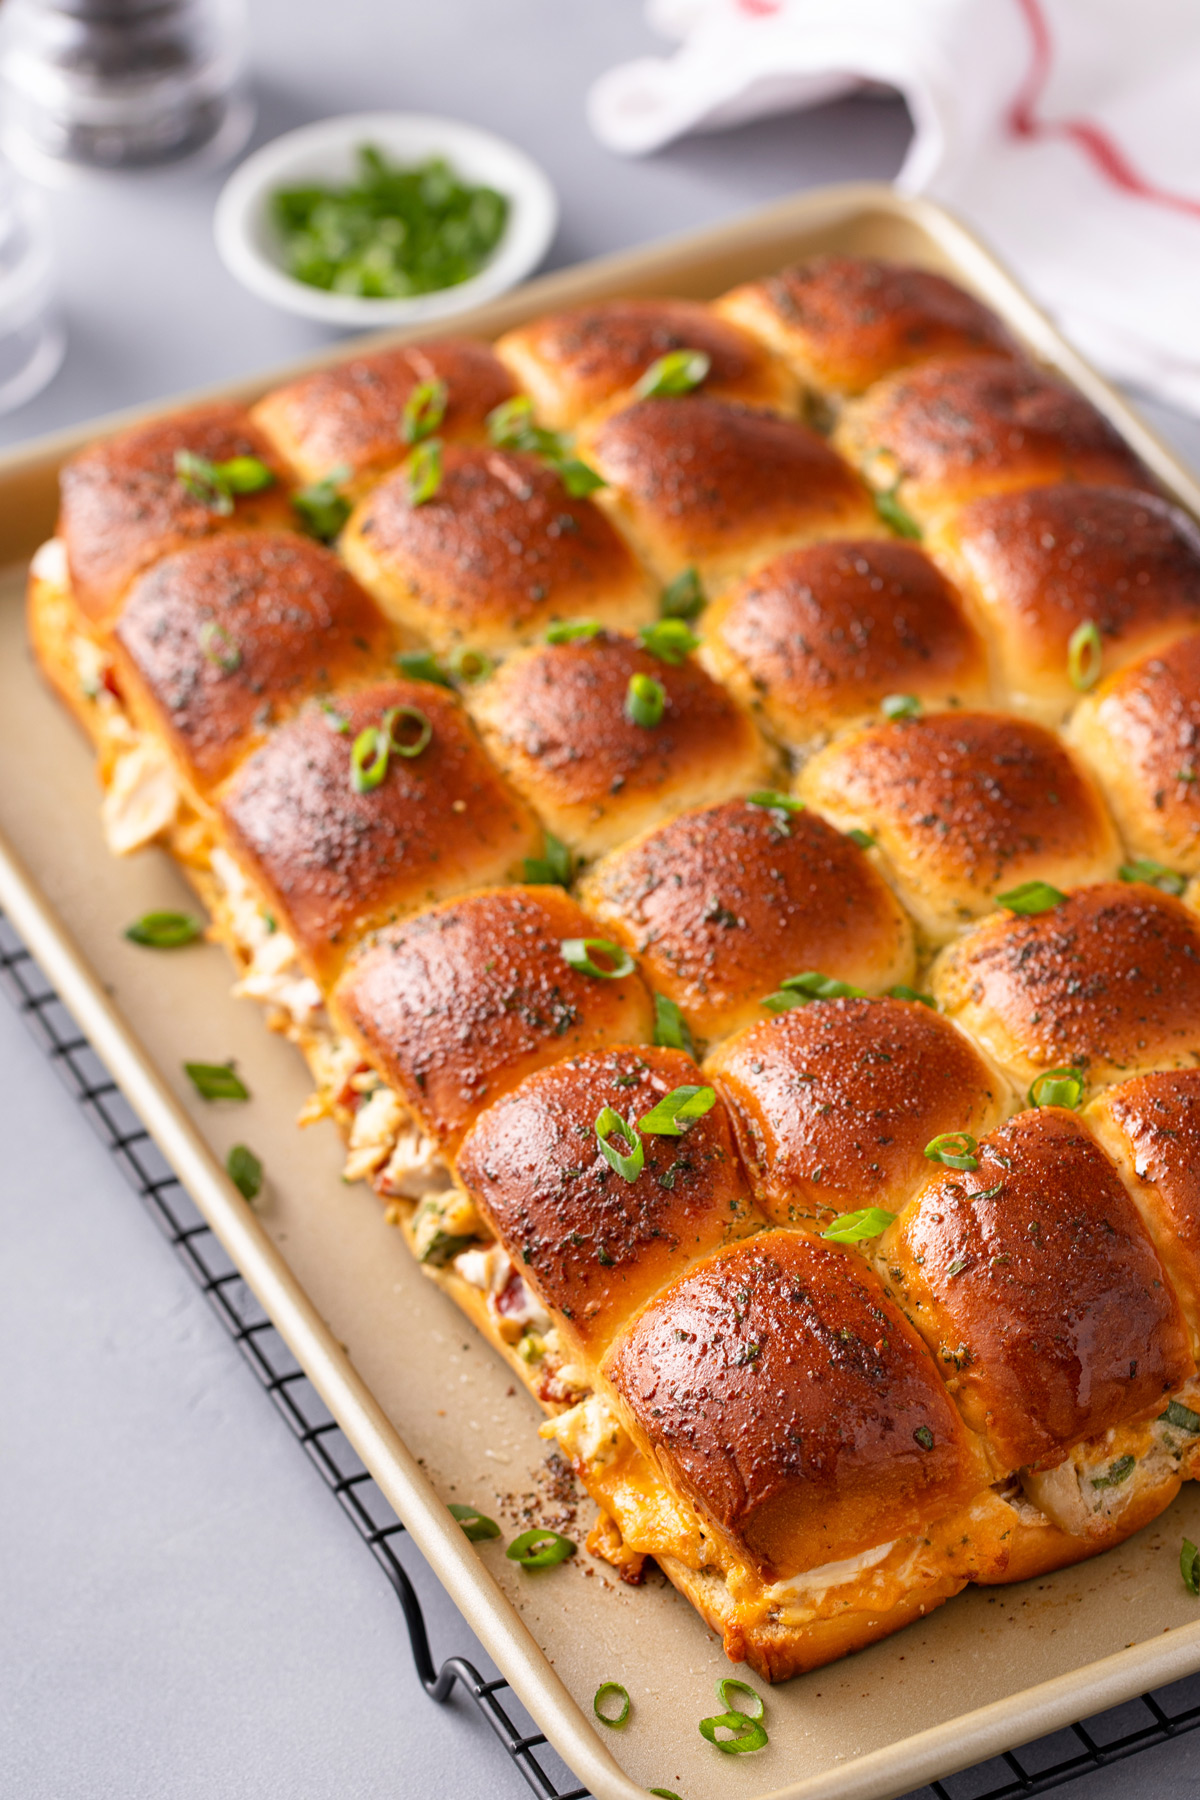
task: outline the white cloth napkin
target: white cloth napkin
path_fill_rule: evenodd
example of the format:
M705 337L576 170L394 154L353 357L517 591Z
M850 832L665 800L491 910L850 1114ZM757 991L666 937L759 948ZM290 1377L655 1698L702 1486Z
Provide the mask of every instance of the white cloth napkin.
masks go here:
M898 89L908 102L916 133L896 185L944 201L987 239L1078 346L1111 374L1200 415L1200 0L647 0L650 23L680 43L673 56L640 60L603 75L588 97L591 125L606 145L625 154L646 154L691 129L729 126L762 114L811 105L870 81Z

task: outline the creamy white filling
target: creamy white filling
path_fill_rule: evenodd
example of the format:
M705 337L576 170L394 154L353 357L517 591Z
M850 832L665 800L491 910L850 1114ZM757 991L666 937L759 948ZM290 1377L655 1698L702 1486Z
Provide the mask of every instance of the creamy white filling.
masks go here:
M550 1317L536 1300L506 1253L498 1244L464 1251L454 1258L453 1268L462 1280L485 1295L494 1315L542 1335L550 1330ZM508 1297L502 1310L497 1303L505 1293Z
M69 586L70 578L66 547L63 540L55 537L44 542L35 553L30 564L31 573L38 579L51 586L65 589Z
M384 1195L416 1199L420 1199L447 1190L451 1184L450 1171L443 1158L436 1140L426 1134L410 1113L404 1112L396 1133L391 1152L377 1180L377 1186Z
M813 1600L820 1599L829 1590L854 1581L866 1570L884 1561L894 1548L895 1539L852 1556L819 1566L766 1588L767 1599L773 1604L784 1605L798 1598Z
M592 1394L567 1411L539 1427L540 1435L555 1441L570 1460L584 1463L591 1469L600 1469L616 1461L630 1445L629 1435L608 1402L600 1395Z
M102 821L108 848L116 855L127 855L151 842L175 822L179 805L179 793L173 769L165 752L154 741L144 740L116 757L102 804Z

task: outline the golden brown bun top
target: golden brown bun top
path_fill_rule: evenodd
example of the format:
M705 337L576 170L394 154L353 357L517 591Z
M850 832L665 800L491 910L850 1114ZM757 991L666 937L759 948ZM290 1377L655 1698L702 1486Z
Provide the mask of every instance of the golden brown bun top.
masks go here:
M1143 818L1130 818L1130 829L1142 835L1148 824L1165 848L1183 851L1192 865L1200 832L1200 634L1190 634L1109 678L1085 704L1092 722L1107 739L1109 748L1102 773L1117 783L1132 783Z
M637 972L620 979L598 979L570 967L562 955L562 941L596 936L598 929L567 894L555 886L491 889L453 901L379 933L346 967L334 996L334 1008L362 1040L378 1070L441 1145L453 1148L476 1113L540 1066L605 1044L638 1042L653 1036L654 1015L651 997Z
M245 410L231 403L219 403L136 426L89 446L62 468L59 535L65 541L74 594L85 615L96 622L108 616L135 575L159 557L194 540L218 533L261 526L285 529L297 523L283 486L284 468ZM189 493L177 476L174 458L182 450L216 463L243 456L259 458L276 472L275 486L235 499L232 512L226 517Z
M652 986L676 1000L701 1038L714 1038L760 1016L760 1000L788 976L814 969L857 986L880 987L906 980L911 967L911 928L885 883L858 847L809 812L782 815L741 800L681 815L601 861L580 884L584 906L643 958L643 968Z
M701 303L680 299L617 299L542 317L507 334L497 344L498 355L509 364L521 384L528 386L546 423L558 428L571 428L605 402L632 389L660 357L679 350L698 350L710 357L710 369L702 384L706 394L770 408L787 407L795 400L795 380L754 338Z
M385 575L390 572L435 619L439 637L465 641L501 633L513 643L555 620L605 613L605 604L643 580L628 549L606 517L587 499L570 498L555 472L534 456L515 451L451 445L444 450L444 476L434 498L414 507L405 470L389 477L367 497L346 530L360 538Z
M673 667L626 637L603 632L585 641L537 646L513 656L472 696L472 710L514 781L535 805L558 809L580 809L586 819L658 798L667 807L678 784L705 768L754 755L754 729L720 685L689 657ZM631 721L626 709L630 680L639 675L660 683L666 699L661 722L651 728Z
M914 503L938 505L1010 488L1059 480L1145 486L1147 475L1117 432L1081 393L1027 363L1004 357L939 358L888 378L849 408L834 438L874 485L889 489L899 477Z
M319 980L333 974L357 934L467 888L503 880L538 850L541 833L489 764L456 697L430 683L395 681L338 694L333 714L313 705L276 729L230 781L219 808L235 849L257 878ZM433 732L427 747L415 758L392 754L380 785L362 794L352 786L351 747L367 727L379 729L389 708L415 708L429 720ZM415 722L396 724L402 742L416 739Z
M923 1151L934 1137L949 1132L983 1133L999 1119L1004 1097L982 1057L956 1028L922 1003L888 999L844 998L810 1003L752 1025L714 1051L704 1066L728 1105L758 1204L778 1224L876 1206L896 1212L933 1170Z
M257 532L210 539L163 559L134 582L115 625L115 635L135 674L154 728L166 738L200 788L224 778L247 748L307 696L384 670L392 645L392 634L378 610L329 551L296 535Z
M447 440L483 440L487 414L515 393L512 378L487 344L467 338L446 338L354 357L313 373L268 394L255 408L254 417L305 481L322 480L340 466L357 478L396 466L410 453L402 433L405 406L416 387L439 382L446 387L446 406L436 434Z
M1040 1462L1052 1467L1070 1446L1160 1405L1163 1396L1194 1372L1184 1322L1149 1236L1112 1165L1079 1122L1060 1108L1021 1113L980 1143L977 1170L946 1170L904 1214L881 1247L891 1274L944 1367L970 1425L988 1435L1003 1469Z
M829 522L830 528L860 525L871 507L855 475L816 432L794 421L712 399L701 393L645 399L604 418L580 437L581 454L623 498L632 515L633 529L654 535L662 558L674 557L674 573L688 563L752 547L761 540L769 551L775 539Z
M749 1240L701 1263L659 1296L613 1349L607 1371L649 1445L682 1485L747 1551L767 1580L783 1579L925 1527L986 1484L979 1458L924 1347L861 1259L798 1231L775 1231Z
M988 919L947 952L934 984L947 1010L960 1011L993 1042L998 1055L1033 1068L1078 1067L1097 1081L1200 1052L1200 930L1195 917L1179 900L1141 883L1100 883L1070 892L1062 903L1039 915L1022 917L1003 911Z
M852 814L878 835L888 853L918 885L925 878L963 887L966 895L991 896L1034 876L1053 879L1055 863L1064 863L1066 881L1076 878L1075 860L1116 851L1104 808L1090 783L1053 732L1033 722L998 713L967 713L952 710L870 727L839 740L816 756L805 771L801 789L812 802L836 816Z
M678 1051L647 1046L594 1053L542 1069L487 1111L465 1137L456 1162L457 1176L476 1201L521 1272L549 1308L562 1314L583 1354L599 1358L612 1336L640 1305L692 1260L751 1227L757 1218L743 1181L727 1117L719 1101L680 1136L642 1134L644 1167L632 1182L608 1165L597 1144L596 1121L607 1106L634 1125L676 1087L704 1085L695 1063ZM629 1148L612 1139L623 1155Z
M930 271L858 257L829 255L789 266L776 275L735 290L720 303L749 324L757 320L772 346L793 358L802 373L818 387L842 394L857 394L888 373L935 355L1016 351L997 315L957 285Z
M921 551L899 541L869 540L817 543L793 550L767 563L715 602L703 621L707 637L715 641L722 672L730 658L739 666L746 700L757 699L774 728L790 742L798 742L873 710L888 694L909 693L928 699L982 699L986 692L986 663L981 641L965 619L956 592Z

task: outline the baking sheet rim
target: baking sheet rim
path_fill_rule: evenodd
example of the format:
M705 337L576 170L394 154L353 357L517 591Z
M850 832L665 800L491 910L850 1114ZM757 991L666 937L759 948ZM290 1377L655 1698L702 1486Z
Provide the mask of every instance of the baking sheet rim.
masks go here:
M434 1490L367 1386L167 1085L4 833L0 830L0 904L221 1242L442 1583L541 1730L598 1800L634 1800L646 1792L623 1772ZM930 235L1013 327L1099 406L1181 501L1200 512L1200 484L1114 390L1073 351L973 234L943 208L876 183L818 189L699 233L589 262L541 279L454 322L456 329L494 331L496 317L528 298L530 308L574 302L589 288L646 273L659 280L672 264L729 248L731 238L753 239L872 211L889 212ZM1198 1620L825 1770L763 1793L758 1800L886 1800L1200 1669L1200 1624ZM0 455L0 487L17 476L47 477L70 451L117 425L208 397L247 397L280 379L345 358L344 342L287 369L164 401L44 437ZM429 335L414 329L356 341L356 349Z

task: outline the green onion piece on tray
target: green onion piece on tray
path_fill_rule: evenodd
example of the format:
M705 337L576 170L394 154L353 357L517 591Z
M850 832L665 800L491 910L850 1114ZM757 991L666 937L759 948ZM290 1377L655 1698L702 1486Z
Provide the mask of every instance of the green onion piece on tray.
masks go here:
M568 846L549 832L544 832L543 857L524 859L522 878L525 883L531 885L559 885L565 887L569 885L574 871L574 859Z
M634 971L636 965L630 953L621 946L609 940L594 938L562 940L560 946L561 955L571 968L595 978L607 980L623 979ZM610 966L602 966L597 957Z
M669 1790L664 1787L653 1787L647 1791L651 1796L657 1796L659 1800L681 1800L681 1797L673 1790Z
M1089 620L1080 624L1071 634L1068 645L1068 672L1070 681L1077 691L1085 692L1091 689L1100 678L1103 660L1103 644L1099 630L1094 621Z
M500 1526L493 1520L480 1512L477 1508L469 1504L459 1503L449 1503L448 1510L460 1524L467 1538L473 1542L486 1541L499 1538L501 1534Z
M963 1131L938 1135L926 1145L923 1153L926 1158L957 1170L977 1170L979 1165L977 1140L970 1134Z
M689 1028L678 1004L662 994L654 993L655 1019L654 1040L655 1046L675 1048L694 1056L695 1044Z
M770 1739L759 1717L752 1718L737 1709L699 1720L699 1731L704 1738L725 1754L742 1754L756 1751L765 1747ZM728 1731L731 1735L727 1737L717 1737L718 1730Z
M252 1202L262 1190L263 1166L260 1160L247 1146L239 1144L231 1148L226 1159L226 1172L246 1201Z
M1190 1540L1184 1537L1180 1558L1180 1570L1185 1587L1193 1595L1200 1595L1200 1549Z
M741 1680L730 1677L722 1677L715 1682L715 1689L718 1697L724 1707L728 1710L738 1711L751 1720L762 1720L765 1712L765 1703L762 1695ZM736 1690L740 1694L748 1696L753 1705L748 1706L730 1698L730 1690Z
M1187 886L1187 876L1153 859L1138 859L1120 866L1119 875L1121 880L1128 883L1139 882L1154 886L1162 891L1177 897L1183 894Z
M203 920L194 915L181 912L163 910L148 912L125 929L123 934L126 939L141 946L159 949L170 949L188 945L200 938L205 928Z
M662 590L659 603L660 615L664 618L676 618L687 621L694 619L702 612L707 602L698 572L694 567L687 567Z
M896 1215L884 1209L872 1207L850 1212L836 1217L821 1234L822 1238L837 1242L854 1243L880 1236L891 1224Z
M631 1712L631 1700L628 1692L623 1685L614 1681L605 1681L598 1687L593 1699L593 1709L595 1717L606 1726L613 1729L620 1729L626 1724ZM615 1713L604 1710L615 1698L619 1703L619 1710Z
M1060 890L1048 883L1040 880L1031 880L995 897L997 904L1005 909L1022 916L1035 916L1051 910L1064 902L1067 896Z
M625 713L630 722L646 729L653 729L661 722L665 708L666 698L665 689L655 678L641 673L636 673L630 677L625 704Z
M195 1062L185 1062L183 1067L197 1093L205 1100L225 1099L239 1101L249 1100L250 1094L231 1061L220 1065Z
M642 645L649 653L671 666L677 666L683 663L688 655L699 646L701 639L692 632L684 619L666 618L642 627L639 632L639 638Z
M440 378L417 384L408 396L403 409L400 430L402 441L410 445L417 445L433 435L443 422L449 393L446 385Z
M665 354L650 365L636 385L635 392L639 398L668 397L690 393L704 382L711 369L711 358L707 353L696 349L682 348Z
M555 1566L565 1561L576 1553L576 1545L571 1540L548 1528L533 1528L521 1534L507 1546L506 1557L528 1570Z
M660 1099L653 1108L639 1119L639 1130L655 1135L682 1136L691 1126L712 1109L716 1099L715 1090L710 1086L684 1085L674 1089Z
M601 1153L612 1168L628 1183L636 1182L644 1167L644 1145L638 1133L610 1107L605 1106L595 1120L595 1131ZM625 1147L625 1151L620 1151L611 1140L615 1135Z
M1071 1067L1063 1067L1045 1071L1035 1078L1028 1091L1028 1102L1031 1107L1058 1106L1077 1111L1082 1101L1086 1086L1086 1078L1081 1070Z

